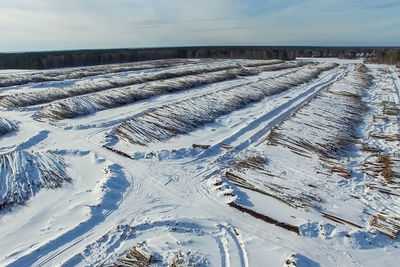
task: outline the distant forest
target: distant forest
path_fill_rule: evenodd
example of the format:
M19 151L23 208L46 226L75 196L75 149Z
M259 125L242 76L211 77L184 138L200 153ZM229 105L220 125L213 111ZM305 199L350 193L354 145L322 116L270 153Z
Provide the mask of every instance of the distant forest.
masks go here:
M373 57L367 58L367 62L374 63L391 64L400 67L400 48L391 48L393 49L382 50L376 51Z
M297 57L335 57L348 59L365 58L369 62L392 64L400 64L400 48L372 47L272 47L252 46L250 47L186 47L164 48L122 49L90 50L64 51L35 52L19 53L0 53L0 69L42 69L83 66L105 64L122 63L147 60L151 60L175 58L237 58L260 59L276 59L291 60Z

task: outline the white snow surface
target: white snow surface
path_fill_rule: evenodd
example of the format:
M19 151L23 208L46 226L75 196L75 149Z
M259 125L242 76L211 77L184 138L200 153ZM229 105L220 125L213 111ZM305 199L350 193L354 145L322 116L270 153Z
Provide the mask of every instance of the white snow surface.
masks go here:
M0 109L0 128L13 128L0 138L0 266L107 266L132 260L147 266L297 266L397 266L400 261L399 238L388 237L400 229L400 125L399 121L400 97L399 70L391 66L366 64L363 69L361 60L351 61L332 59L300 59L317 63L292 69L267 70L256 75L227 80L154 96L125 105L105 109L86 116L52 122L37 120L38 107ZM241 105L231 106L227 112L213 113L209 106L211 119L199 125L193 125L181 134L144 145L116 138L113 130L125 121L143 117L166 106L188 108L186 113L181 110L173 116L185 116L196 110L196 101L211 95L224 97L218 91L235 96L245 95L254 100ZM92 78L67 79L72 73L91 70L56 69L57 80L4 87L0 91L4 95L61 90L65 83L82 84L88 88L93 83L139 75L130 68L140 68L140 64L112 66L109 74L100 74ZM184 73L185 68L200 69L219 66L261 66L265 60L226 60L176 61L170 69ZM266 89L285 80L279 77L291 77L293 86L258 96L264 84ZM28 80L39 71L2 71L1 76ZM336 67L319 73L317 77L304 74L338 62ZM150 66L155 63L143 62L147 73L164 71ZM158 128L157 120L147 120L147 131ZM348 177L339 176L336 166L349 171ZM338 153L323 153L325 147L341 149ZM164 111L166 125L176 122ZM391 167L390 179L383 171L382 165ZM93 72L107 72L107 66L93 68ZM237 175L240 179L234 182L227 172ZM219 102L213 98L212 104L218 109ZM247 84L259 84L256 91ZM143 81L143 87L155 82ZM243 213L234 204L248 211ZM304 78L299 85L294 81Z

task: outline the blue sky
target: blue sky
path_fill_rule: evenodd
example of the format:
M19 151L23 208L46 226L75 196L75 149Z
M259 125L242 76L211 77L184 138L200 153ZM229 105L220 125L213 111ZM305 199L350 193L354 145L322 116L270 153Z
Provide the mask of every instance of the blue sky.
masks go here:
M144 47L210 45L381 45L400 46L400 0L392 0L255 0L0 0L0 51L25 51L93 48Z

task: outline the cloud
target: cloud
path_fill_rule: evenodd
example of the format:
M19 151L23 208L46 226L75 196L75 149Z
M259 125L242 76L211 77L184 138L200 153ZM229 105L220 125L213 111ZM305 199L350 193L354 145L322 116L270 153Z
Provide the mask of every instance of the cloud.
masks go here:
M19 51L90 48L133 47L204 45L367 45L400 45L400 36L396 28L400 23L400 4L391 0L374 1L370 0L338 0L334 1L322 0L191 0L66 0L0 0L0 51Z

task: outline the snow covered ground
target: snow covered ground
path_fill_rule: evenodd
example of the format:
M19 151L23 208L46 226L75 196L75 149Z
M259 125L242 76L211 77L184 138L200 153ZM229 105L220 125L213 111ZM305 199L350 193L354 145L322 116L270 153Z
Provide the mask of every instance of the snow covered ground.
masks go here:
M2 71L0 89L0 185L0 266L398 266L400 238L400 89L399 70L392 66L363 64L362 60L302 59L292 62L245 60L171 60L43 71Z

